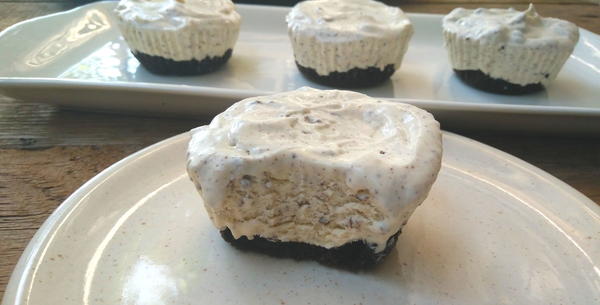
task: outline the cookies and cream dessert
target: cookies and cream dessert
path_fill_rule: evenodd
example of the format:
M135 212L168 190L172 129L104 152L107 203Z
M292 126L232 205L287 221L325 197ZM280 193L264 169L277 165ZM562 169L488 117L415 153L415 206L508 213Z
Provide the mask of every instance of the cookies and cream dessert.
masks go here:
M484 90L498 93L515 94L533 92L541 89L554 79L572 52L579 38L578 27L573 23L558 19L541 17L535 10L532 4L525 12L512 9L489 9L479 8L474 10L459 8L455 9L443 19L443 28L446 48L453 68L459 77L469 84Z
M121 0L115 10L122 35L132 52L142 65L152 72L162 74L174 74L178 75L199 74L210 72L221 66L231 57L232 51L238 37L240 25L240 15L235 11L234 4L229 0Z
M193 129L189 145L187 171L202 196L208 215L225 239L235 246L279 256L313 260L353 269L372 267L394 248L398 234L416 208L425 198L440 169L442 150L439 124L430 113L410 105L380 100L352 91L320 90L305 87L294 91L242 100L214 118L210 125Z
M399 8L391 7L373 0L311 0L298 3L287 16L288 31L297 65L300 71L309 78L320 83L340 87L357 87L375 85L388 79L400 66L408 47L408 43L413 33L413 29L410 21Z

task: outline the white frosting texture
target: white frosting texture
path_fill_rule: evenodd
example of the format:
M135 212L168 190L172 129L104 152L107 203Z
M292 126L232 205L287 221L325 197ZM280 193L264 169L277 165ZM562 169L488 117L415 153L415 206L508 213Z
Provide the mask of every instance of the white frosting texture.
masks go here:
M579 38L578 27L572 23L558 19L541 17L535 10L532 4L526 11L517 11L513 9L487 9L481 8L473 10L459 8L455 9L443 19L443 26L445 42L453 68L459 70L480 70L492 77L502 79L515 84L524 85L538 83L545 85L555 78L572 51Z
M305 89L242 100L214 118L210 125L191 130L192 137L188 149L188 172L203 197L206 209L216 227L220 229L229 228L235 237L257 235L277 240L305 242L331 248L355 240L366 240L380 251L384 249L386 241L403 226L416 208L425 198L440 169L442 151L439 124L429 113L410 105L377 100L362 94L349 91Z
M197 0L121 0L115 10L119 23L120 30L130 49L147 54L175 60L201 60L207 57L213 57L222 56L228 49L232 49L236 42L239 34L240 16L235 10L234 4L229 0L213 0L209 1Z
M287 16L288 30L296 61L302 66L315 69L320 75L326 75L332 72L344 72L354 68L361 68L376 67L382 70L388 65L392 64L397 70L408 47L408 43L413 33L413 28L409 20L399 8L391 7L373 0L310 0L298 3Z

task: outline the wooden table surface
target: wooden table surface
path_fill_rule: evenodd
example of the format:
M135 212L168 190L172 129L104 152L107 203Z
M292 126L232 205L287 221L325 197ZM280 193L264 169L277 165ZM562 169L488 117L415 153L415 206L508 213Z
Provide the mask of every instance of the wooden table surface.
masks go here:
M15 101L0 95L0 299L3 295L10 275L23 250L33 235L43 222L65 198L91 177L118 160L148 145L206 123L211 118L188 119L166 118L92 113L62 110L54 106ZM554 175L600 204L600 138L591 136L561 135L509 134L452 130L512 154L537 166ZM600 8L597 0L576 2L570 1L549 0L545 1L534 1L540 14L569 20L596 33L600 33ZM74 7L83 1L0 1L0 31L17 22L34 17L64 10ZM478 7L491 5L469 1L405 1L400 5L406 12L448 13L454 6ZM527 5L522 1L506 1L496 1L496 7L506 7L510 5L522 9Z

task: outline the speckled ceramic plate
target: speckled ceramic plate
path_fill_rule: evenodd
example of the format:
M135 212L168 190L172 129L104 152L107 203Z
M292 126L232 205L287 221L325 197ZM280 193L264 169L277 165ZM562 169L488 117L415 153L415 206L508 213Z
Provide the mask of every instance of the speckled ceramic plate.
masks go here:
M401 235L396 248L380 267L371 272L357 274L330 268L311 262L299 262L240 252L223 241L205 213L201 200L185 172L185 152L188 135L174 137L143 150L117 163L88 182L66 200L50 217L31 241L14 271L2 305L47 304L353 304L596 304L600 303L600 209L594 203L554 177L518 159L472 140L446 133L444 137L443 168L427 200L418 208Z
M146 71L130 53L115 25L113 10L115 1L88 4L73 10L34 19L13 26L0 34L0 90L7 95L24 100L59 104L65 106L123 112L145 112L178 115L212 114L223 110L234 101L250 96L295 89L304 86L326 88L304 79L296 68L284 18L290 8L266 6L238 5L237 9L242 16L241 33L230 62L218 72L198 77L168 77L152 75ZM470 88L459 81L452 71L442 42L441 15L421 14L409 14L415 32L400 70L387 82L380 86L360 91L372 96L395 99L411 103L431 111L447 126L493 129L543 130L553 132L583 132L600 134L600 54L600 36L581 28L581 39L556 80L547 90L536 94L516 97L491 94Z

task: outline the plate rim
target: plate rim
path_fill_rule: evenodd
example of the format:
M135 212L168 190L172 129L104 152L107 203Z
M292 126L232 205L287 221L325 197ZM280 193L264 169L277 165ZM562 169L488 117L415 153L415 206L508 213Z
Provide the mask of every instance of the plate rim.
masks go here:
M23 304L22 294L31 281L31 268L40 258L42 248L46 248L52 240L54 235L50 235L68 218L69 214L76 209L82 198L117 172L125 169L141 159L141 156L155 153L189 139L189 132L184 132L151 145L135 152L114 163L84 183L60 204L43 223L26 246L12 272L5 290L4 296L0 304L4 305ZM517 157L486 144L449 131L443 131L444 139L449 139L460 142L464 145L476 146L479 153L495 156L510 161L511 165L522 171L542 177L551 185L559 190L576 198L575 206L582 210L578 215L584 215L600 221L600 206L571 186L547 172Z
M234 89L205 86L179 85L163 83L113 81L100 81L81 79L64 79L52 77L14 77L0 76L0 92L8 96L17 96L20 94L11 94L11 90L18 90L23 88L34 89L60 88L64 90L86 90L90 89L112 91L116 89L141 93L148 93L157 92L163 94L175 96L202 96L208 98L223 98L234 101L253 96L274 93L258 90ZM422 106L432 110L464 112L502 113L532 115L567 115L579 117L600 117L600 108L584 107L527 105L495 103L469 102L454 101L442 99L394 98L381 98L399 102L407 102ZM42 19L66 16L97 7L117 5L114 1L105 0L86 4L64 11L44 15L21 21L10 26L0 32L0 39L22 25L36 22ZM242 7L250 9L265 9L281 11L291 9L291 7L281 6L250 4L236 4L236 7ZM405 13L409 16L440 19L444 14L417 13ZM578 26L583 36L588 36L600 42L600 35ZM60 103L45 103L60 105Z

